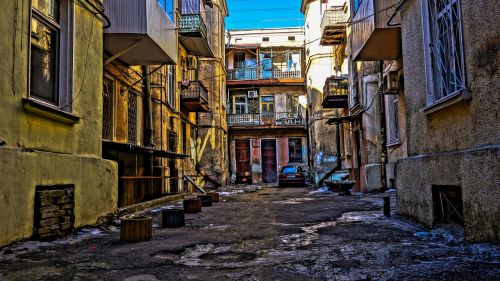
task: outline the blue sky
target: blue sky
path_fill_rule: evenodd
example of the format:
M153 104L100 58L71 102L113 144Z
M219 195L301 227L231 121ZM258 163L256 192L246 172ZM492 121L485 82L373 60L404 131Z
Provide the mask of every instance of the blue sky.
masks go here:
M300 11L301 0L227 0L227 3L229 11L229 17L226 18L226 29L238 29L261 28L286 27L292 27L303 26L303 16Z

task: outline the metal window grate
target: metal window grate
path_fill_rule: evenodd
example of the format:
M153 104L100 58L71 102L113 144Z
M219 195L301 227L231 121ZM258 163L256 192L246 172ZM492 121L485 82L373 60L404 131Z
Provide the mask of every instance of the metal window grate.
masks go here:
M433 80L434 86L433 101L435 102L465 89L464 61L463 57L461 17L458 0L428 0L429 6L429 15L431 36L430 49L431 47Z
M399 123L398 116L398 107L399 101L397 96L390 96L390 101L388 106L389 112L389 138L388 142L391 143L396 143L400 141Z
M128 95L128 105L127 126L128 130L127 131L128 142L131 143L137 143L137 94L129 90Z
M113 138L112 123L113 125L113 90L114 82L112 79L105 77L103 81L103 93L102 91L103 99L103 121L102 134L102 138L108 140L112 140Z

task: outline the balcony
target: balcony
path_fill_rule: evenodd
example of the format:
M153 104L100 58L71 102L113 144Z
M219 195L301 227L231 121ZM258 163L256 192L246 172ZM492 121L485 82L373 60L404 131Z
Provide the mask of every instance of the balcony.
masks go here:
M355 61L365 61L394 60L401 56L401 31L400 27L395 27L387 26L387 22L392 14L390 8L387 12L375 13L393 5L399 1L396 0L373 0L369 1L362 1L353 19L353 22L361 21L352 26L352 56ZM394 18L393 22L399 22L399 15Z
M208 29L204 19L205 11L204 6L207 1L195 0L182 0L180 4L181 6L181 10L179 22L179 30L180 40L182 44L190 54L198 56L213 57L214 55L207 36L209 28Z
M285 71L278 69L262 70L254 68L237 68L235 69L227 69L227 80L230 81L253 80L278 79L299 79L303 78L301 70Z
M346 29L348 17L347 13L344 10L344 6L335 6L328 10L326 10L323 16L321 24L321 38L320 45L326 46L329 45L339 45L346 41Z
M323 108L348 108L348 82L346 78L342 77L337 77L333 76L326 79L324 88L323 89L323 100L322 104Z
M173 64L176 64L178 51L176 29L174 25L159 5L156 0L104 0L105 13L112 23L110 27L104 30L104 48L107 53L111 54L111 59L118 59L129 65Z
M274 115L276 116L268 117L264 116L260 113L236 114L228 114L228 126L233 127L274 127L304 127L306 123L305 117L301 114L294 112L279 112Z
M208 91L201 81L189 81L189 83L181 82L181 102L183 106L187 109L192 112L209 112L210 109L208 103Z

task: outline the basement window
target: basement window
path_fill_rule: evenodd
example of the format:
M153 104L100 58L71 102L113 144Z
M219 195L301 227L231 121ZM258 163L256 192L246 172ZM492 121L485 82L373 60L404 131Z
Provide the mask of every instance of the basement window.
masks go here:
M434 214L434 224L455 222L463 226L464 222L463 213L463 206L462 191L460 186L448 186L436 185L432 187L433 210Z
M264 42L269 42L270 41L269 37L263 37L262 40Z

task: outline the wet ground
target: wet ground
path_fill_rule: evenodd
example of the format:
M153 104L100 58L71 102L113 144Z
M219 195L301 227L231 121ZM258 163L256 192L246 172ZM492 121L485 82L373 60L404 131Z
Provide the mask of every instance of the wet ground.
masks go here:
M338 196L332 193L311 193L305 188L274 189L267 188L255 193L248 193L222 197L224 201L205 208L198 214L186 214L186 227L174 229L163 229L159 227L161 219L158 210L154 210L155 227L152 241L136 243L119 243L119 231L108 232L90 229L81 231L79 235L53 242L43 242L27 241L0 249L0 280L125 280L129 281L150 280L500 280L500 246L484 244L463 244L459 238L442 229L430 232L413 223L393 217L387 218L382 215L382 198L378 195Z

